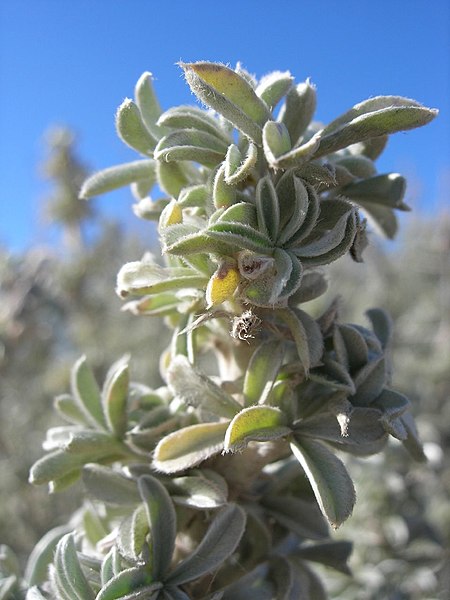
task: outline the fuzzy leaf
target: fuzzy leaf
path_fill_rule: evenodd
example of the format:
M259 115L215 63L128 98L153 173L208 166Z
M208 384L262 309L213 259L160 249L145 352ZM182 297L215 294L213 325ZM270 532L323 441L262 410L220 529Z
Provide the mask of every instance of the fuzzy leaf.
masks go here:
M207 166L212 166L221 162L225 157L227 150L227 143L214 136L207 132L194 129L185 129L183 130L176 130L170 133L159 141L155 149L154 154L155 159L166 162L187 160L194 161Z
M256 189L256 205L258 225L258 229L267 236L274 242L277 238L279 233L280 217L280 210L276 191L270 176L265 176L259 180Z
M69 595L70 599L83 600L94 600L95 595L86 578L81 568L78 558L73 537L73 534L66 534L61 538L56 547L54 563L55 565L56 579L58 590L62 590Z
M320 142L320 136L318 133L305 143L277 156L276 158L269 161L272 167L276 169L281 169L298 168L308 161L313 155L319 146Z
M235 185L243 181L249 176L252 169L256 164L257 158L257 146L250 141L244 158L243 158L238 148L233 144L229 146L225 160L225 167L224 176L225 182L231 185Z
M188 268L181 268L173 269L169 267L165 268L144 260L134 262L126 263L120 270L117 277L117 293L123 298L131 294L155 294L172 290L203 287L207 285L207 278L199 274L193 274L192 270Z
M328 287L328 284L324 274L318 271L307 271L303 276L300 288L290 297L290 304L293 306L310 301L320 296L325 293Z
M228 134L222 129L219 120L204 110L194 106L183 106L185 105L171 108L163 113L158 120L158 124L180 130L191 129L202 131L217 137L228 144L230 140Z
M320 508L332 527L337 528L351 515L355 501L355 491L351 480L343 463L331 452L319 442L302 438L291 443L292 451L304 470L309 480Z
M386 311L378 308L376 309L370 309L365 313L370 321L374 332L381 344L383 349L388 348L391 342L393 333L393 325L392 320Z
M285 309L280 309L278 313L282 320L286 323L289 328L296 346L299 357L305 372L308 375L311 364L311 361L307 333L302 321L293 310L287 308Z
M153 88L153 75L149 72L144 72L139 79L135 87L135 99L141 115L142 120L145 126L155 140L157 140L165 134L165 129L156 124L161 113L161 109Z
M272 121L267 121L263 129L263 147L265 156L270 165L277 165L277 157L278 157L287 153L291 150L291 142L287 128L285 127L283 123Z
M268 237L250 226L240 223L221 223L212 224L206 232L209 236L221 242L252 251L269 254L272 249L272 243Z
M313 158L317 158L326 155L361 141L383 135L411 129L425 125L435 118L438 111L424 107L413 101L406 99L391 96L385 97L380 96L361 103L331 123L321 131L321 139L319 147Z
M100 391L94 377L92 371L87 364L86 357L82 356L75 364L71 371L71 385L72 393L79 407L86 416L92 425L104 427L106 425L102 409Z
M188 406L201 407L206 410L221 417L226 417L231 418L242 408L240 404L224 391L207 376L192 366L192 365L185 356L175 356L173 359L167 372L167 379L170 389Z
M228 426L228 422L220 422L218 423L205 423L194 425L180 429L163 438L156 447L154 454L154 464L155 468L164 473L173 473L185 470L194 466L202 462L211 456L220 452L223 448L223 441L226 430Z
M298 232L303 224L307 215L309 206L309 197L307 189L299 177L294 176L292 179L293 187L293 193L289 199L292 204L290 208L292 217L286 222L278 236L277 241L277 245L282 245L289 241L293 236L297 237Z
M343 214L337 220L335 225L332 229L325 232L316 240L309 244L305 244L295 249L297 256L301 259L319 257L330 252L342 243L346 234L347 226L350 219L354 217L354 208L347 206L343 208Z
M407 432L407 438L403 442L403 444L407 450L416 461L421 462L426 462L427 458L423 450L422 444L421 444L413 416L410 412L407 412L400 417L400 418Z
M63 394L56 397L54 402L54 406L57 412L67 421L74 424L79 425L87 425L87 418L79 406L74 400L72 396L68 394Z
M30 470L29 482L38 485L48 483L68 475L75 474L79 472L85 460L89 460L86 456L74 454L70 454L61 450L56 450L49 453L34 463Z
M155 165L155 161L150 158L145 160L140 160L107 168L95 173L85 180L79 194L81 199L87 199L133 183L144 179L154 183L156 179Z
M350 372L355 372L362 368L368 362L369 358L367 345L363 336L358 330L351 325L343 324L344 325L339 325L338 330L345 346L346 357L346 361Z
M289 531L295 533L302 538L316 540L320 540L328 537L329 531L327 524L315 502L309 502L293 496L275 494L262 498L262 504L266 513L273 517L284 527Z
M235 550L245 530L246 516L244 510L238 506L231 503L220 511L213 521L199 545L188 557L178 564L166 579L167 583L180 585L199 578L205 574L214 572Z
M316 95L315 86L310 83L309 79L290 89L286 97L285 104L281 110L279 118L286 126L290 134L293 145L295 146L300 138L306 130L315 112L316 106Z
M151 533L150 539L152 564L151 569L153 580L163 580L170 566L175 546L176 531L177 531L175 510L171 499L164 486L155 478L149 475L145 475L139 478L138 483L139 490L147 513L147 517Z
M210 472L207 470L197 470L198 475L173 478L171 481L171 496L176 503L194 508L205 509L216 508L222 506L227 502L228 490L226 481L219 475L214 472Z
M355 393L355 385L346 368L336 361L325 356L323 360L323 366L318 367L310 372L310 379L332 389L344 391L350 394Z
M382 391L386 383L386 359L382 356L371 361L359 370L353 378L356 388L356 392L352 399L352 403L356 406L369 406L379 395Z
M268 406L252 406L244 409L233 418L229 425L225 435L224 446L224 451L236 451L244 449L250 440L261 441L267 441L276 439L288 435L291 431L286 425L286 418L280 409Z
M182 162L174 162L156 161L156 171L158 184L162 190L170 196L176 198L185 187L193 184L194 182L190 180L184 168Z
M269 340L260 344L253 354L246 372L244 382L243 391L246 401L246 406L254 404L265 404L272 388L283 360L285 350L282 342L274 341Z
M149 531L149 525L144 505L140 504L132 513L122 521L119 527L116 543L121 554L125 559L133 562L137 562L145 544L146 537Z
M152 156L157 140L151 134L145 126L140 112L138 107L131 99L127 98L120 106L117 111L115 119L116 129L118 135L123 142L133 149L147 156Z
M273 110L277 103L282 99L292 86L294 79L288 71L284 72L277 71L270 73L261 78L255 90L256 94L263 100L270 110Z
M238 202L240 203L234 204L225 210L217 219L216 223L225 222L246 224L256 228L257 224L256 211L255 206L247 202Z
M154 599L152 593L162 588L163 584L159 582L152 583L151 576L147 567L138 566L125 569L111 579L102 587L95 600L119 600L127 598L133 599L133 591L145 591L145 596L150 600Z
M234 186L228 184L225 180L225 164L222 164L219 168L214 179L213 186L213 201L214 205L217 209L229 207L236 202L236 190Z
M299 549L295 551L295 555L305 560L313 561L333 568L346 575L352 575L347 562L352 551L352 543L347 541L326 541L321 543L312 545L302 545Z
M110 468L95 464L88 464L83 467L82 476L83 483L89 495L108 504L125 505L136 504L140 499L135 482L116 471Z
M52 529L45 534L37 543L31 552L27 561L24 578L29 586L39 585L46 581L48 576L48 566L52 563L56 547L60 539L70 531L71 527L67 525L63 525Z
M121 440L126 431L127 427L127 403L129 383L129 367L128 363L129 357L125 356L114 364L110 369L107 375L102 391L102 402L107 423L111 431Z
M226 66L216 63L199 62L195 63L179 63L185 74L188 84L195 95L204 103L233 123L235 127L244 133L257 144L261 144L261 126L270 118L270 114L265 104L255 93L252 87L245 78Z

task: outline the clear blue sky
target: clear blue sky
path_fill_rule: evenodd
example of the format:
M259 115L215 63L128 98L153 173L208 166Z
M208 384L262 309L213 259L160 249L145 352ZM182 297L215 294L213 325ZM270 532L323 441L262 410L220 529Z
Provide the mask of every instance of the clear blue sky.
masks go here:
M238 60L258 76L275 69L290 70L298 82L310 76L318 89L319 104L316 118L325 122L367 97L380 94L396 94L414 98L429 106L442 109L439 118L426 128L395 135L378 166L380 171L399 171L412 178L411 200L426 209L449 203L450 171L450 9L449 0L328 0L228 1L76 0L0 0L0 170L1 174L0 243L18 251L46 237L37 218L40 202L47 186L38 178L37 166L43 155L42 134L53 123L67 124L79 134L79 154L94 170L136 158L115 136L113 119L116 108L126 95L131 97L136 80L145 69L153 72L162 104L164 108L183 103L195 103L174 63L178 61L213 60L235 64ZM134 227L130 194L124 191L102 198L99 208Z

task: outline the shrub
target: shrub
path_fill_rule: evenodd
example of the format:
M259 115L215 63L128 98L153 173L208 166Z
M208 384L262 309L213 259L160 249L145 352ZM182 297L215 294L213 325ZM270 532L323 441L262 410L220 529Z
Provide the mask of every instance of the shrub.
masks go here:
M367 311L369 327L341 322L336 301L318 315L303 305L323 295L328 285L323 268L348 253L359 263L367 243L366 222L358 213L361 207L390 238L397 232L395 210L404 210L405 179L397 174L376 174L375 161L386 144L388 134L427 124L437 113L407 98L378 96L357 105L325 127L311 121L315 110L315 87L308 81L296 86L289 73L274 72L258 81L240 66L234 70L217 63L180 64L192 91L210 110L181 106L161 113L147 72L137 82L134 101L126 99L115 116L119 138L147 158L104 170L88 179L80 192L84 199L130 183L137 202L133 210L141 217L156 220L166 264L161 267L152 255L124 265L118 274L117 291L133 314L164 318L173 332L171 345L159 360L164 386L154 389L131 381L126 357L113 364L100 388L85 358L79 359L72 370L70 393L57 398L56 409L70 425L49 429L44 447L49 452L32 467L30 478L34 484L48 484L55 493L83 478L87 500L67 526L49 532L31 555L26 574L29 598L89 599L142 598L167 599L326 598L326 589L310 563L317 562L347 574L351 544L331 538L329 527L338 528L352 513L355 497L353 482L337 452L366 456L382 451L390 435L400 440L416 460L425 458L405 396L391 388L391 322L380 308ZM155 202L147 195L156 183L164 196ZM20 584L12 571L4 586ZM284 103L275 119L272 111L284 97Z

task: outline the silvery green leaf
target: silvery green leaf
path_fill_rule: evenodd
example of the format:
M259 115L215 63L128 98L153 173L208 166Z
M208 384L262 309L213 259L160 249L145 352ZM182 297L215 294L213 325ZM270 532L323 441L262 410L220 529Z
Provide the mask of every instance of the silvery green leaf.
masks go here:
M293 194L289 197L292 202L291 217L280 231L277 240L277 244L280 245L286 244L289 240L297 234L305 220L308 212L309 204L309 197L307 189L299 177L294 176L292 179L293 187Z
M376 174L376 168L372 160L363 155L353 155L340 158L336 161L336 164L347 169L356 179L366 179L372 177Z
M242 223L219 222L210 226L206 231L208 235L215 240L235 247L265 254L270 254L273 248L271 240L264 234L252 227Z
M86 578L81 568L76 551L73 535L69 533L63 536L59 541L56 548L54 561L58 591L68 595L71 600L94 600L95 595Z
M406 99L390 96L384 97L380 96L361 103L331 123L321 131L321 139L319 147L313 156L317 158L326 155L364 140L383 135L411 129L425 125L435 118L438 111L424 107L413 101Z
M290 298L290 302L293 306L310 301L320 296L325 293L328 287L328 283L323 273L316 271L308 271L302 275L301 285L297 290Z
M189 129L194 129L206 132L217 137L228 144L230 142L229 135L222 128L219 120L206 111L194 106L178 106L165 111L160 117L158 121L158 125L163 125L171 128L180 130Z
M244 510L237 505L231 503L222 509L214 519L199 545L191 554L176 566L166 579L169 584L180 585L199 578L205 574L214 572L235 550L245 530L246 516Z
M386 359L382 356L371 361L357 372L353 377L356 388L356 392L352 399L352 403L356 406L369 406L380 394L385 386L387 377L386 366Z
M197 369L184 356L175 356L172 360L167 373L167 380L170 388L174 394L178 397L188 406L201 407L208 411L221 417L226 417L231 418L242 408L240 404L224 391L207 376Z
M301 259L319 257L335 249L343 240L346 233L347 225L348 221L354 216L355 209L347 203L343 203L339 206L341 214L337 219L333 227L325 230L319 229L321 236L309 243L306 239L301 246L295 248L296 255Z
M274 169L282 169L297 168L301 166L313 156L320 143L320 134L316 134L306 142L282 154L280 154L274 158L270 158L269 162Z
M302 324L307 336L311 368L313 367L321 361L324 347L323 337L319 325L309 314L302 310L294 307L293 312Z
M347 541L324 541L316 544L301 545L298 549L294 551L295 556L305 560L312 561L331 567L346 575L352 575L348 565L348 561L352 552L353 544Z
M303 274L304 272L303 267L299 259L291 252L287 250L286 253L289 257L291 261L292 267L289 277L286 283L283 288L282 288L278 297L278 302L283 303L287 300L300 288L303 278Z
M173 162L157 161L156 165L157 181L160 188L171 197L177 198L182 190L187 186L194 184L195 182L190 180L182 162Z
M309 79L290 89L286 97L285 104L282 108L279 118L286 126L289 132L294 147L306 130L315 112L316 106L316 93L315 86L311 84Z
M32 586L34 587L29 588L26 593L25 600L47 600L47 598L42 594L37 586Z
M152 157L156 144L157 140L153 137L144 124L140 111L136 104L131 99L126 98L117 111L115 119L116 130L119 137L123 142L133 149L145 155Z
M298 438L290 444L292 452L299 462L308 478L320 508L322 512L332 527L336 529L351 515L355 501L355 492L353 484L343 463L321 443L303 438Z
M213 201L215 208L219 209L223 207L229 207L235 204L236 200L236 189L233 185L229 185L225 180L225 166L223 163L217 171L213 184Z
M225 157L227 150L227 143L213 135L209 133L195 129L185 129L181 130L176 130L163 137L158 143L154 151L154 156L156 160L165 162L180 161L194 161L209 167L219 164Z
M121 571L120 565L121 559L117 547L114 545L111 549L105 556L102 562L100 572L101 582L102 588L110 580Z
M140 499L135 482L117 471L101 465L95 464L87 464L83 467L82 476L83 483L89 495L108 504L125 505L132 505L137 503Z
M354 208L344 217L345 227L342 238L336 246L334 246L336 239L340 239L342 233L341 229L342 221L336 225L336 230L334 229L323 236L324 240L324 253L314 256L303 256L304 246L295 247L290 250L298 256L303 264L308 267L325 265L331 263L350 251L357 232L357 224L356 211ZM316 243L320 245L320 240ZM333 246L327 250L330 246Z
M157 125L157 121L161 113L161 109L152 85L153 77L150 72L144 72L139 79L135 87L135 99L141 115L143 123L152 136L156 140L160 139L166 132L164 127Z
M264 126L262 135L263 143L263 148L266 159L271 166L277 165L277 160L279 156L284 155L291 150L292 146L288 131L283 123L272 121L267 121Z
M367 157L372 160L376 160L382 153L385 148L388 141L389 135L382 135L376 137L367 139L362 142L357 143L348 147L348 150L354 155L362 155Z
M37 543L34 547L29 556L26 565L24 577L29 586L39 585L46 581L48 576L48 566L53 560L55 549L60 539L70 531L71 527L67 525L63 525L54 528L47 532Z
M138 487L145 507L151 534L150 536L151 556L151 571L153 580L164 580L171 563L173 554L175 549L175 540L177 532L176 514L171 498L163 485L156 478L149 475L144 475L138 479Z
M63 447L65 451L71 454L88 455L91 453L93 457L105 457L126 454L126 448L108 432L87 430L75 432L70 434L69 438Z
M72 396L68 394L63 394L56 397L54 403L54 407L59 414L67 421L74 424L79 425L87 425L87 418L86 416L78 405L74 400Z
M280 229L286 227L292 218L295 218L293 214L295 203L295 199L297 191L303 197L300 186L296 187L295 180L298 179L292 170L286 172L281 178L277 184L276 189L280 204ZM319 213L319 198L317 193L312 186L303 182L303 184L307 191L308 202L304 209L307 211L302 223L289 241L289 245L293 246L300 243L306 237L310 234L316 223Z
M273 495L264 496L261 501L264 511L274 518L277 522L291 532L293 532L302 538L314 540L320 540L328 537L329 531L327 524L320 511L316 503L306 501L294 496L278 494L271 494Z
M216 223L226 222L235 223L240 223L248 225L256 229L257 225L257 218L256 209L254 205L247 202L239 202L229 207L225 210L221 214L216 221Z
M117 574L102 587L95 599L96 600L116 600L128 598L131 600L136 597L132 592L144 591L145 595L142 597L150 600L154 600L153 593L161 589L163 585L161 582L152 582L152 578L147 566L140 566L126 569Z
M102 392L102 403L107 423L111 431L121 440L127 428L127 403L129 383L129 356L124 356L111 367L106 377Z
M288 291L294 292L293 288L289 289L287 287L294 269L294 260L299 264L297 259L281 248L275 248L273 256L275 263L275 269L276 273L273 281L271 294L269 300L269 304L276 304L281 296L285 296L285 291L290 292ZM299 286L301 277L301 272L298 283Z
M354 182L344 187L342 191L344 195L365 208L367 204L375 204L401 210L410 210L403 200L406 189L406 179L397 173L386 174L378 175Z
M277 313L286 324L288 326L293 338L301 362L306 375L308 375L311 364L310 356L310 352L307 333L302 321L296 313L291 309L288 308L278 309Z
M133 513L124 519L121 523L118 530L116 541L117 546L121 555L128 560L134 562L138 560L144 546L146 537L149 531L149 526L144 506L141 503L133 512Z
M78 406L92 425L96 427L106 428L106 424L102 408L100 391L92 371L87 363L86 356L82 356L76 362L71 371L71 388L72 394Z
M232 253L229 247L225 244L215 240L209 237L206 231L199 230L198 227L184 224L176 224L166 228L161 233L161 240L163 252L183 257L189 255L199 253L214 253L227 255Z
M156 180L155 160L150 159L145 159L110 167L95 173L86 179L83 184L79 195L81 199L87 199L133 183L141 180L150 181L150 188Z
M364 204L360 204L372 225L374 225L377 230L383 234L389 239L394 239L398 230L398 220L392 208L373 203L366 203Z
M124 298L131 294L135 295L154 294L175 290L189 288L194 288L206 286L208 278L198 273L194 273L190 268L181 268L174 269L170 267L162 267L150 261L143 260L127 263L120 270L117 277L117 292L120 297Z
M140 201L145 198L148 198L151 190L156 181L156 165L155 168L155 175L153 179L149 177L147 178L140 179L137 181L131 183L130 188L132 194L134 198Z
M216 63L199 62L195 63L179 63L185 74L186 80L194 94L204 103L212 108L230 121L241 131L256 143L261 145L261 128L270 117L270 113L266 105L256 94L252 87L245 78L226 66Z
M256 189L256 207L257 213L258 229L267 236L274 242L278 236L279 232L280 218L280 209L277 194L274 185L270 176L265 176L259 180Z
M128 302L122 306L122 311L128 311L135 315L142 315L159 317L169 315L177 311L180 301L176 293L164 292L157 294L143 297L142 299Z
M175 503L194 508L203 509L211 509L220 507L227 503L228 489L226 481L219 475L212 471L197 469L198 475L173 478L170 483L170 489L172 498Z
M225 182L231 185L235 185L243 181L249 176L251 171L256 164L258 153L257 146L249 140L245 156L243 157L238 147L233 144L229 146L225 160L225 169L224 174Z
M153 201L148 197L142 199L137 203L132 206L133 211L135 215L139 218L147 220L155 221L159 221L161 214L166 206L169 204L170 200L165 198Z
M198 184L200 185L188 186L182 189L179 196L177 200L179 205L182 207L202 207L206 206L207 199L209 191L207 186L203 184Z
M85 456L81 455L67 453L62 450L56 450L49 453L34 463L30 470L29 482L38 485L50 482L66 476L74 474L78 475L84 462L89 459Z
M334 165L328 163L320 164L312 162L301 165L296 171L297 175L303 180L314 188L318 192L322 192L334 188L337 184Z
M156 469L164 473L174 473L182 471L197 465L212 456L223 450L223 439L229 422L205 423L189 426L178 430L163 438L158 444L154 453L154 465Z
M262 99L269 108L272 111L279 101L284 97L291 87L294 80L289 71L282 72L278 71L274 71L262 77L259 82L255 90L256 94Z
M251 406L241 410L231 421L226 432L224 442L224 450L234 452L243 450L247 446L249 441L271 441L286 436L291 432L290 428L286 426L286 419L284 414L279 408L268 406Z

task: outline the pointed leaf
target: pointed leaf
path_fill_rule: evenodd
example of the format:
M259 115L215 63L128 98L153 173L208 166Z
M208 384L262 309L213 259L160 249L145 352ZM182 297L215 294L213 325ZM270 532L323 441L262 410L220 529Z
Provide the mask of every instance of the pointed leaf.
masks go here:
M185 470L194 466L202 462L208 458L222 451L224 435L228 426L228 422L221 422L219 423L206 423L189 426L174 432L163 438L158 444L154 453L154 464L155 468L164 473L173 473Z
M139 478L138 483L139 490L146 510L151 533L150 539L152 566L151 565L152 577L155 580L163 580L170 566L175 546L176 531L177 531L175 510L171 499L164 486L155 478L149 475L145 475Z
M270 114L265 104L255 93L251 85L240 75L231 69L220 64L203 62L179 64L184 71L187 82L194 93L201 101L221 114L257 144L261 144L261 126L270 118Z
M244 510L235 504L230 504L221 510L210 526L203 539L195 550L172 571L166 581L171 584L180 585L199 578L205 574L213 572L234 552L245 530L246 516Z
M165 134L164 128L157 125L157 121L161 113L161 109L157 98L154 91L152 82L153 78L152 73L148 72L144 72L139 79L135 87L135 99L140 112L143 123L154 139L157 140Z
M332 527L337 528L351 515L355 501L355 491L351 480L344 465L336 456L320 443L302 438L291 443L292 451L304 470L309 480L320 508Z
M285 104L281 110L279 118L288 128L293 145L295 145L306 130L315 112L316 106L316 94L315 87L309 79L304 82L299 84L295 87L291 88L287 94Z
M71 371L71 387L72 393L79 407L86 416L92 425L97 426L105 427L106 425L102 407L100 391L95 379L92 371L87 363L86 356L82 356L75 364Z
M129 374L128 356L125 356L114 364L110 369L107 375L102 391L102 402L107 423L111 431L120 439L125 434L127 427L127 406L128 390L130 381Z

